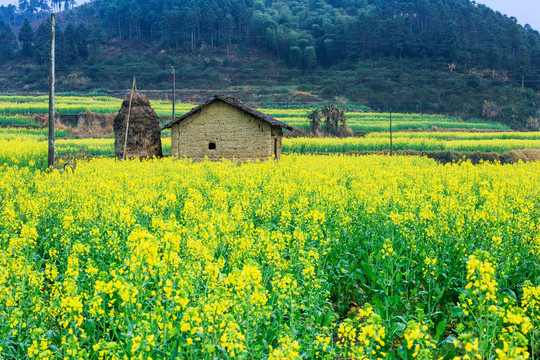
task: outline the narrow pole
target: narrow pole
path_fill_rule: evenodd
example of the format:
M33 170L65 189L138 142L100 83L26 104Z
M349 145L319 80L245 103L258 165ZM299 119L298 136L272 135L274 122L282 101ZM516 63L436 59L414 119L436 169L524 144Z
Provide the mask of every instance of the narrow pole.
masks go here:
M176 90L175 79L175 69L173 65L172 67L173 82L173 86L172 109L172 121L176 120L175 119L175 94Z
M390 109L390 156L394 155L393 154L393 149L392 128L392 112Z
M48 168L54 167L55 161L55 14L51 12L50 46L50 63L49 86L49 124L48 147Z
M133 83L131 91L130 99L129 103L127 121L126 119L125 139L124 143L123 160L126 160L127 146L128 135L129 125L130 115L132 103L133 94L136 86L136 82L135 75L133 75Z

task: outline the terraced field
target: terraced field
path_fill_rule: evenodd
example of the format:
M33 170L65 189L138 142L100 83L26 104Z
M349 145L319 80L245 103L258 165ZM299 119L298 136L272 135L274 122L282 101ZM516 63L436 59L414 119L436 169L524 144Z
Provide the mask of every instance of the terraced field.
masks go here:
M508 128L500 124L481 121L463 121L457 118L440 115L402 114L392 114L394 131L392 147L396 150L433 151L441 150L502 152L525 149L540 149L540 142L538 133L503 132ZM283 143L283 153L346 153L368 151L384 151L390 149L388 130L390 113L351 112L347 114L349 126L355 131L370 132L364 137L339 139L335 138L305 138L285 139ZM31 97L27 96L0 96L0 126L29 125L37 126L33 120L33 114L44 114L48 112L48 98L44 96ZM62 156L113 156L113 139L70 139L69 128L62 128L57 134L58 154ZM120 99L95 94L95 96L58 96L57 101L57 111L61 114L77 114L88 110L99 113L113 113L118 110L121 104ZM260 110L298 128L307 129L309 125L305 115L311 110L307 108L269 108ZM0 140L29 140L46 141L46 131L37 129L20 130L5 128L0 131ZM167 101L152 101L152 105L158 114L165 117L172 113L172 104ZM165 152L170 150L170 131L165 131L163 140ZM180 114L192 108L193 104L177 104L177 113ZM419 131L436 128L459 129L459 132ZM19 147L12 144L5 147L11 149L2 155L7 157ZM43 151L43 144L36 144L32 147L41 149L36 154ZM487 132L466 132L473 128Z
M393 150L436 151L440 150L497 152L501 153L513 150L532 149L540 149L540 132L502 132L480 133L454 132L405 132L401 133L393 133ZM283 144L283 152L288 153L345 153L367 151L381 151L390 149L390 138L388 133L371 133L364 137L338 138L300 138L284 139Z
M470 129L489 130L510 130L507 126L501 124L472 119L473 120L463 121L457 117L442 115L414 114L392 113L392 126L394 131L421 130L428 130L432 128L472 130ZM385 132L389 131L390 113L362 112L347 112L347 123L351 130L358 132ZM260 109L265 112L274 117L289 124L294 127L302 128L308 130L309 126L306 120L309 109Z
M476 129L509 130L509 128L501 124L476 120L463 121L459 118L442 115L410 114L399 114L392 114L393 130L398 131L413 129L418 130L427 130L433 127L452 129ZM11 116L14 121L25 122L31 121L31 114L48 114L48 97L44 96L31 97L25 96L0 96L0 125L8 123ZM119 111L122 99L103 96L88 97L72 96L58 96L56 100L56 109L61 114L78 114L88 110L98 113L113 113ZM360 112L347 112L349 127L354 131L389 131L389 113ZM294 127L305 129L310 128L305 116L310 110L309 108L289 109L262 108L261 111L289 124ZM150 101L159 116L172 116L172 103L168 101ZM176 113L181 114L190 110L195 104L177 104Z

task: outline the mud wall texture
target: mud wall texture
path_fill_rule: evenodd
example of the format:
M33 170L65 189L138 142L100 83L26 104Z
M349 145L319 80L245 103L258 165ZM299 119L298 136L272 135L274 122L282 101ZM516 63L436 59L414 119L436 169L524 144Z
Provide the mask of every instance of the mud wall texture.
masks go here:
M223 159L235 159L240 161L253 160L265 160L274 156L279 160L281 153L282 129L272 125L222 101L217 101L204 107L199 111L191 115L180 122L172 126L172 154L181 157L186 157L195 160L202 160L206 158L215 161Z

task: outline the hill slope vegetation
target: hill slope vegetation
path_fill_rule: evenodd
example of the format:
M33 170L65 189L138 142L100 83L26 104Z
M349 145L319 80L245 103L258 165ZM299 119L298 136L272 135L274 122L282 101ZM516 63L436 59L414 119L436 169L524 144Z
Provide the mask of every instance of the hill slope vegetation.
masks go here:
M131 74L135 73L143 87L163 90L169 88L171 64L176 66L182 88L217 91L236 86L251 86L243 96L263 101L290 101L290 93L300 89L322 99L344 97L353 102L384 110L451 113L465 117L482 117L504 122L517 128L523 128L538 116L538 91L540 87L540 34L528 26L521 27L514 18L504 16L483 5L464 0L292 0L288 1L256 0L166 0L96 0L88 4L62 13L59 17L58 46L59 88L65 91L114 90L128 88ZM47 66L48 36L47 22L23 22L23 18L36 19L38 10L47 10L47 2L43 1L42 8L32 10L1 7L0 39L0 63L6 64L0 74L0 84L13 90L42 90L47 87L43 69ZM12 27L20 29L16 37Z

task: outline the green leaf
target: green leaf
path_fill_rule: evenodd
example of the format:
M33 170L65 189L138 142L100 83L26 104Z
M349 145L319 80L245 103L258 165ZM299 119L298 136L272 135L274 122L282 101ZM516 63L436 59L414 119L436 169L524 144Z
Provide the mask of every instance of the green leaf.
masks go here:
M438 341L445 330L446 329L447 321L445 318L444 320L440 321L437 326L436 329L436 333L435 340Z
M436 301L437 303L441 300L445 293L443 290L442 291L441 290L436 298Z
M449 336L442 342L450 344L454 345L454 341L458 340L457 339L455 335L451 335Z
M172 354L171 353L171 358L169 359L173 360L177 358L178 356L178 350L179 346L178 344L178 340L175 341L174 350Z
M454 359L456 355L456 351L453 349L451 350L447 353L443 359L444 360Z
M361 265L365 275L366 275L369 280L373 282L373 281L377 280L374 277L371 265L366 262L362 262L362 264Z
M356 269L353 274L354 278L357 278L355 279L359 280L364 283L366 282L366 279L361 269Z
M373 300L377 309L381 309L381 310L385 309L385 307L383 303L380 299L379 296L374 296Z
M325 317L324 321L323 326L327 326L334 322L335 320L336 322L339 318L338 314L337 314L333 312L328 312Z
M404 323L396 323L392 332L392 336L393 335L397 333L400 336L404 335L403 334L403 333L407 327L408 326Z
M456 317L464 317L465 315L462 308L458 306L454 306L451 310L451 314Z
M507 295L513 299L517 301L517 297L514 291L510 289L506 288L504 289L502 289L501 292Z

